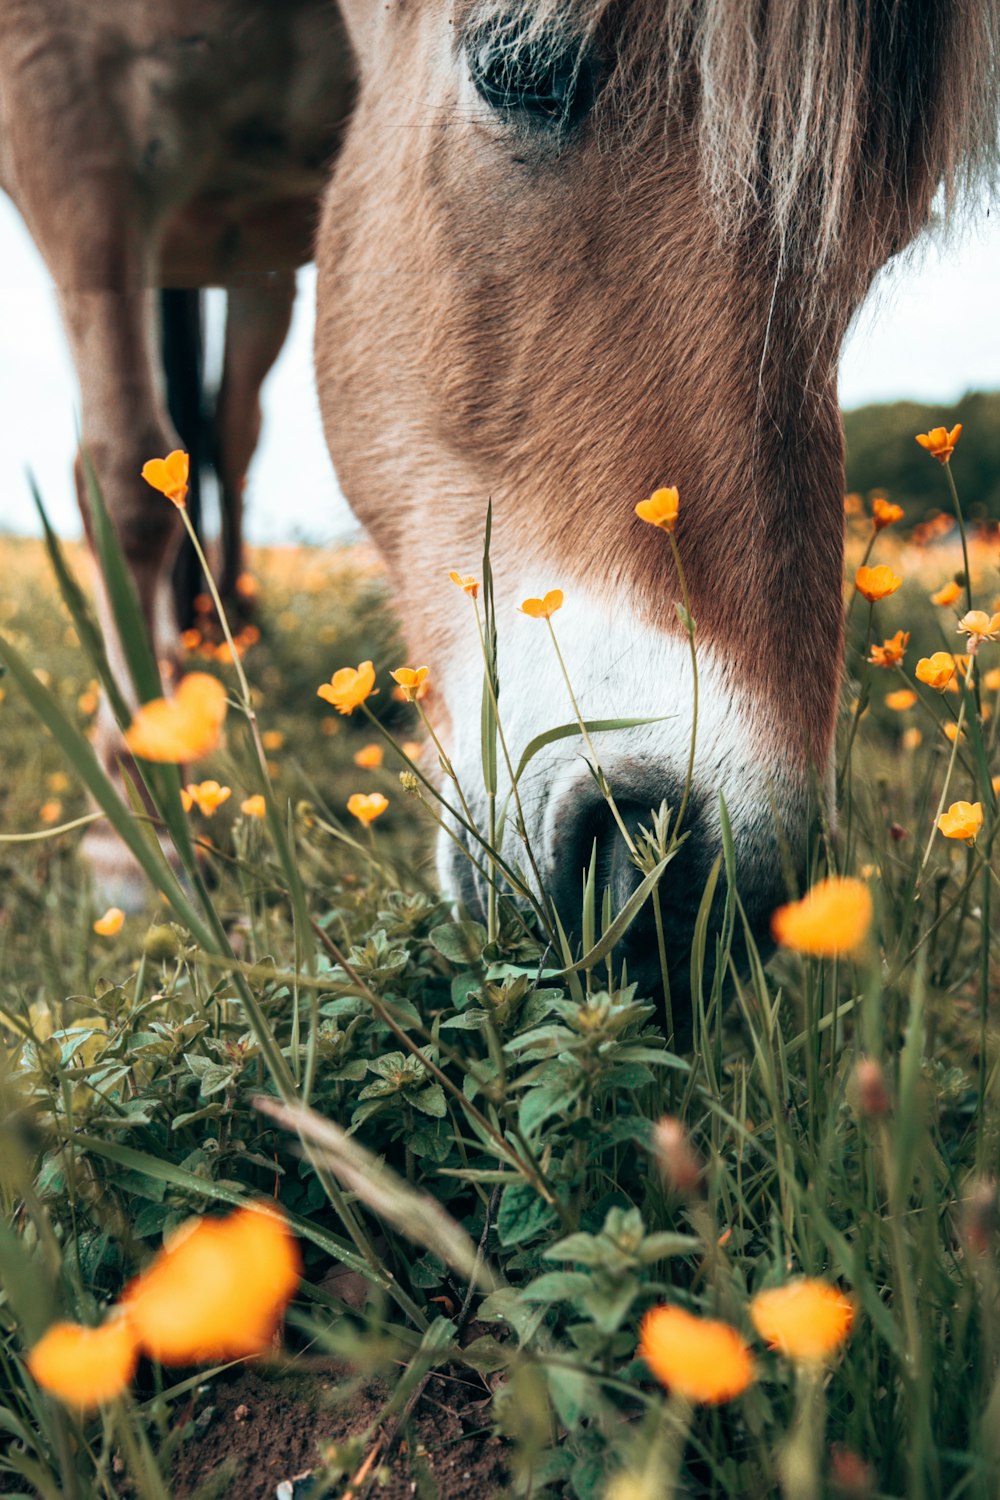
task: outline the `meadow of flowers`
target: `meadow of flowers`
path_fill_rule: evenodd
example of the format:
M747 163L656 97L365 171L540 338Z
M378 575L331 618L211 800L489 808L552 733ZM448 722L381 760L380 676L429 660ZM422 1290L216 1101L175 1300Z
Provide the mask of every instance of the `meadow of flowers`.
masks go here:
M13 590L0 601L2 987L0 1493L72 1497L479 1495L655 1500L665 1496L982 1498L1000 1493L1000 1301L995 923L1000 557L995 532L963 523L960 426L918 436L941 475L942 515L910 526L904 496L847 496L847 658L837 762L838 826L818 816L805 881L773 915L777 955L766 969L744 924L728 837L706 891L693 951L694 1047L675 1054L651 1004L615 971L617 942L647 900L660 921L687 806L660 810L640 838L618 821L644 880L622 914L585 881L576 947L525 859L505 863L496 830L518 812L518 779L499 712L489 551L440 583L464 591L483 660L483 762L490 821L478 827L436 729L433 664L405 665L378 569L367 554L265 553L240 588L252 624L232 625L209 577L180 675L154 660L99 493L95 536L132 683L115 681L88 600L88 559L55 543L2 542ZM284 1467L280 1429L258 1450L208 1451L211 1414L252 1362L276 1404L292 1382L308 1435ZM448 905L433 885L431 842L440 827L462 825L490 892L482 923ZM150 893L141 914L98 900L78 851L81 838L110 825L125 844ZM636 506L679 567L678 613L697 670L697 639L674 528L685 498L666 487ZM140 769L142 786L121 797L92 746L102 692ZM160 503L186 510L187 458L173 453L143 470ZM576 735L615 817L617 806L567 676L564 736ZM562 590L521 603L557 653ZM435 1407L455 1420L445 1441L429 1435ZM721 931L706 922L717 892L725 892Z

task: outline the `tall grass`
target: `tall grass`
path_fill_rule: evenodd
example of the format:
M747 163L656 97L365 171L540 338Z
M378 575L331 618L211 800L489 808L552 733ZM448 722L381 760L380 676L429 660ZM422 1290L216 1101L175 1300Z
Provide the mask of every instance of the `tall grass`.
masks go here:
M392 748L413 737L423 709L390 698L391 626L358 635L356 610L341 611L323 670L372 656L384 691L327 737L313 679L277 633L247 657L244 677L219 664L232 696L226 745L205 768L235 791L213 820L183 810L178 770L140 762L145 792L126 805L90 744L77 698L98 679L120 720L164 689L97 488L98 547L132 680L114 681L83 591L53 536L47 542L66 618L40 603L5 614L1 732L13 758L59 753L73 789L38 841L0 844L10 873L1 1012L6 1035L3 1146L1 1471L12 1494L114 1496L123 1466L139 1495L169 1496L172 1457L186 1433L172 1418L204 1371L178 1378L149 1365L130 1393L90 1417L62 1408L31 1378L25 1356L56 1314L92 1324L165 1237L187 1218L265 1194L279 1199L303 1245L307 1269L281 1356L293 1366L306 1348L341 1355L358 1368L391 1372L398 1394L360 1446L361 1463L396 1461L391 1441L429 1369L460 1366L494 1390L491 1418L509 1441L511 1495L648 1500L671 1494L804 1499L830 1494L987 1499L1000 1489L996 1033L990 936L998 647L986 641L952 694L913 683L917 656L956 649L956 612L929 604L956 554L874 538L873 561L893 560L907 582L871 612L850 593L839 829L817 828L807 869L861 876L875 895L875 930L861 958L815 959L783 952L766 970L742 916L729 835L704 900L692 958L696 1046L689 1057L670 1051L651 1005L614 971L618 939L647 899L669 902L673 810L663 810L640 857L646 875L626 913L615 913L589 871L575 947L538 880L529 848L515 863L499 853L503 820L519 816L499 697L488 557L468 622L484 653L482 737L489 826L476 828L446 755ZM664 1302L731 1323L753 1345L757 1379L732 1403L681 1410L636 1354L641 1314ZM856 1322L843 1349L817 1370L763 1347L748 1316L753 1295L799 1274L825 1278L852 1294ZM105 939L90 930L98 911L64 848L93 813L117 828L149 885L149 914ZM451 909L432 886L414 829L463 822L488 895L485 924ZM983 805L985 824L972 845L933 832L940 807L960 797ZM997 583L992 550L973 537L963 582L985 608ZM347 789L383 790L391 806L367 831L344 815ZM355 1471L338 1447L314 1476L312 1496L347 1494ZM869 646L901 627L913 635L901 669L871 667ZM365 1280L368 1298L358 1312L322 1285L338 1264ZM875 534L864 509L850 519L852 570ZM353 769L354 750L387 739L383 769ZM61 692L48 650L73 652L73 691ZM586 754L592 725L553 725ZM253 793L265 797L266 818L231 811ZM905 711L885 706L888 689L919 692ZM327 595L288 594L320 619ZM715 889L726 892L718 930L707 923ZM678 1170L677 1141L697 1167Z

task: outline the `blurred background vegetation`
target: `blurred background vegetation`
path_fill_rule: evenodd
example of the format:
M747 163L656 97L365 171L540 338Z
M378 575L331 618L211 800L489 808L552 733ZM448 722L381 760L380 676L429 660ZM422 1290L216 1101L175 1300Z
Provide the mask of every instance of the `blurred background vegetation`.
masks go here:
M941 424L950 428L962 422L962 486L964 509L969 520L980 521L1000 516L1000 393L968 393L955 406L932 406L910 401L865 406L844 414L846 446L846 489L867 496L874 488L886 492L906 509L906 525L916 523L942 507L945 493L939 473L912 436Z

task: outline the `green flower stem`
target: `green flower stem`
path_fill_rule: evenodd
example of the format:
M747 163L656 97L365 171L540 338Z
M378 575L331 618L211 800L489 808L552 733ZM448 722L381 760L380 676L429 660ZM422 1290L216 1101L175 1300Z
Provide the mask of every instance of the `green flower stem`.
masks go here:
M966 701L963 693L956 728L956 732L936 814L932 822L931 830L918 872L918 877L922 874L929 860L939 820L945 808L949 787L955 764L965 716Z
M943 465L946 479L955 511L959 529L963 555L963 562L965 573L965 587L967 607L970 612L974 607L971 580L971 575L968 548L967 531L963 512L949 461Z
M685 627L689 642L693 679L693 716L688 768L682 800L672 831L672 844L676 843L686 811L692 788L697 737L699 702L699 684L694 620L691 610L688 590L679 550L673 532L669 530L667 534L678 576L686 616Z

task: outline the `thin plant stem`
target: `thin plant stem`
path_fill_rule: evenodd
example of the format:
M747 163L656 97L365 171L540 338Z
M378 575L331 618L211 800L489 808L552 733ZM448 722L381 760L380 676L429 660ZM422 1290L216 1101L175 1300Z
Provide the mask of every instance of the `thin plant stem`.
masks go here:
M679 549L672 531L668 531L667 535L678 576L686 618L684 623L689 642L693 679L693 706L691 739L687 774L681 804L672 829L672 843L676 843L687 808L693 784L698 724L699 700L699 683L695 634L695 625L691 609L685 574L682 564Z

